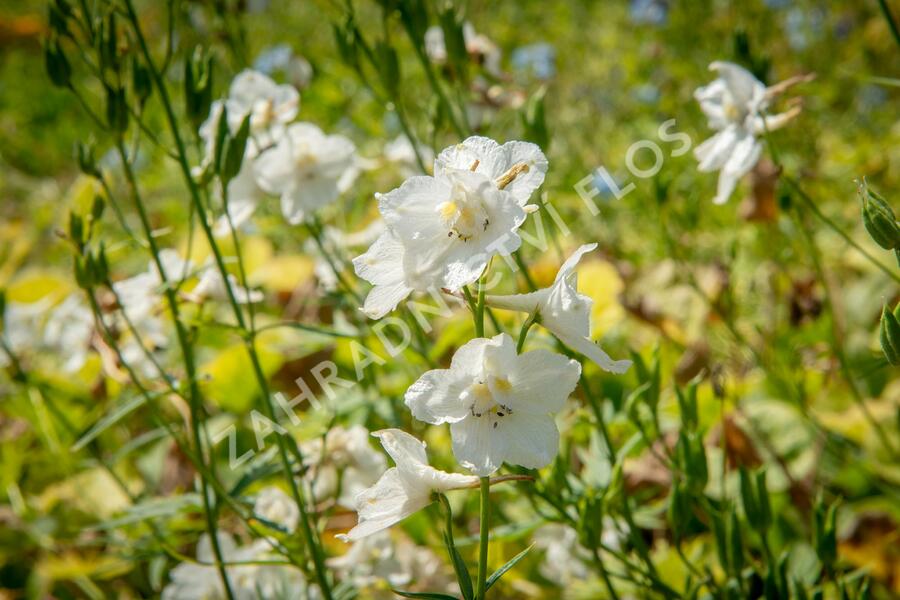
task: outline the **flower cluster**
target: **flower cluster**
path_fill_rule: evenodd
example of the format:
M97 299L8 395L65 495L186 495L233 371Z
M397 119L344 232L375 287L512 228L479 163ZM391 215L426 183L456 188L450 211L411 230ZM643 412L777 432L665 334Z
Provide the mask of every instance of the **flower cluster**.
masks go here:
M526 329L518 342L506 333L473 339L456 350L449 368L429 370L407 389L404 402L415 419L433 425L450 424L453 452L458 462L476 476L447 473L428 466L424 443L397 429L374 432L395 463L377 482L354 499L360 522L343 539L354 542L387 528L432 502L435 492L473 487L499 470L504 463L537 470L550 464L558 453L559 435L553 415L561 410L579 382L582 367L578 361L547 350L522 351ZM376 196L386 229L365 253L352 261L358 275L373 284L362 310L371 318L379 318L394 310L413 292L425 290L459 296L484 275L494 256L507 256L519 249L521 239L517 232L536 206L528 202L543 182L549 164L538 146L516 140L502 145L488 138L475 136L444 150L435 158L433 176L412 176L394 191ZM483 296L481 301L487 306L525 312L533 322L542 323L563 343L613 373L624 373L631 361L614 361L590 339L591 298L578 293L575 268L582 255L597 247L593 244L580 247L563 265L552 287L513 296Z

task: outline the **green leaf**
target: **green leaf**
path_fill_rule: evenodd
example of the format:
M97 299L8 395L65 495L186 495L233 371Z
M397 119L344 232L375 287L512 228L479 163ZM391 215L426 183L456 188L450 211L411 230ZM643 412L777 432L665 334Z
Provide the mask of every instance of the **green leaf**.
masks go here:
M474 600L474 592L471 577L464 561L449 537L445 533L444 538L445 544L454 566L461 592L465 600Z
M106 430L114 425L120 420L144 404L145 400L144 396L137 396L116 409L111 413L105 416L98 421L82 436L81 436L71 448L71 452L78 452L102 433Z
M493 584L497 582L503 575L517 564L521 559L525 557L534 546L533 544L524 550L511 559L491 575L486 582L485 589L489 590Z

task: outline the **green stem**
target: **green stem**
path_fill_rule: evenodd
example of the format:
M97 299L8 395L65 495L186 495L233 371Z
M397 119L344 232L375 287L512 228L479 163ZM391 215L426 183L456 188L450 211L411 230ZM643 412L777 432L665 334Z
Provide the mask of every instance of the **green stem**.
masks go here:
M783 178L795 191L817 218L841 237L852 247L861 254L874 265L894 280L895 282L900 283L900 275L894 270L886 266L858 244L832 220L823 213L813 201L792 177L786 176Z
M241 329L247 332L242 312L228 281L228 273L215 237L206 215L187 157L186 148L179 131L177 119L164 81L153 61L134 8L132 0L125 0L124 4L141 52L153 78L166 115L167 121L176 145L179 165L186 182L205 237L213 253L217 267L223 277L229 302ZM301 515L301 527L306 544L313 559L317 581L325 600L332 600L331 586L327 576L320 546L316 542L306 507L305 500L294 477L287 451L285 436L278 434L276 438L279 455L293 496ZM266 378L263 372L255 346L255 337L247 334L245 344L263 399L263 405L269 419L275 420L275 413ZM293 454L300 454L294 443Z
M480 530L479 559L477 577L477 589L476 600L485 600L486 589L489 535L490 503L489 495L490 477L480 477Z
M197 382L195 360L191 343L181 318L177 299L174 290L168 283L168 278L160 257L160 250L155 240L146 210L138 189L137 182L124 146L122 135L117 138L116 147L121 160L129 189L140 219L141 225L148 242L154 263L163 286L163 292L172 315L178 341L184 362L189 392L188 401L193 442L199 462L203 462L203 446L201 433L203 406L202 396ZM223 555L218 541L214 507L210 503L208 482L205 477L201 477L201 491L205 520L217 566L227 598L234 600L234 595L223 562Z
M539 313L533 312L526 320L523 324L518 337L516 350L517 354L521 354L529 331L532 326L539 321Z
M476 338L480 338L484 337L484 324L485 302L485 296L486 288L484 280L487 273L485 275L478 283L477 302L476 300L474 318L475 332Z
M885 0L878 0L882 12L887 22L895 42L900 46L900 31Z

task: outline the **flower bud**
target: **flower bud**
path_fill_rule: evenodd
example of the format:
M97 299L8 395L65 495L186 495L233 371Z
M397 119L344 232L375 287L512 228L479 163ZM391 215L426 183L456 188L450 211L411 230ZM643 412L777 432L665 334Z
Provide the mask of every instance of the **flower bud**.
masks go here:
M70 33L68 29L67 20L72 14L71 6L64 0L55 0L48 5L48 21L51 30L60 36L69 36Z
M827 508L821 498L818 498L814 507L813 522L813 544L818 557L829 573L837 557L836 522L836 505L834 504Z
M188 117L195 129L199 128L203 121L207 118L212 100L213 77L212 58L210 54L198 46L192 54L190 59L185 62L185 78L184 76L186 111Z
M250 131L250 120L251 116L249 113L242 122L237 132L232 136L229 134L226 138L225 146L221 160L220 178L221 176L224 186L239 173L244 156Z
M102 69L108 69L114 72L119 72L120 64L118 53L117 27L115 13L111 11L101 23L99 35L99 42L98 52L100 60L100 65Z
M106 202L102 195L96 194L94 198L91 208L91 217L93 222L96 222L100 220L104 211Z
M359 66L358 50L356 42L355 27L352 17L348 17L344 24L340 25L336 24L333 25L333 32L339 55L346 64L358 70Z
M76 142L76 160L83 174L97 178L101 177L97 166L94 151L94 146L93 142Z
M72 72L70 64L59 44L58 38L54 36L45 44L45 64L47 72L53 85L59 87L69 87Z
M669 499L668 516L673 536L676 542L680 541L685 533L692 514L690 500L682 482L677 482L672 487Z
M899 303L894 313L890 312L885 304L883 308L879 336L882 349L885 356L890 364L896 366L900 366L900 318L897 317L900 312L900 305Z
M868 233L878 245L885 249L890 250L900 247L900 227L890 206L881 196L869 188L864 180L859 186L859 194L862 204L862 213L863 223Z
M134 94L141 106L143 105L152 93L152 84L149 70L143 64L136 55L134 56L131 63L132 81L132 89Z
M120 88L106 87L107 97L106 114L109 127L113 130L119 132L123 132L127 129L129 116L128 109L126 101L124 88Z
M728 527L728 556L732 574L739 577L744 565L743 542L741 529L736 510L732 509L730 516Z
M69 215L69 219L68 234L70 239L80 250L86 241L84 237L84 226L82 217L72 211Z

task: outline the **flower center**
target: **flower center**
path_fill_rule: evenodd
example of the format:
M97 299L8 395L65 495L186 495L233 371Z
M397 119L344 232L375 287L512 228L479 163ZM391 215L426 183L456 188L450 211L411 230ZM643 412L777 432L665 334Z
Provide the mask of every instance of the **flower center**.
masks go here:
M455 183L452 191L450 200L441 203L437 208L442 223L448 231L448 237L456 237L465 242L485 231L490 223L488 216L480 199L460 183Z
M733 122L738 122L742 121L746 115L746 110L729 100L725 100L723 109L726 119Z
M507 392L511 390L512 386L506 378L488 375L487 378L475 380L469 390L472 401L470 408L470 415L476 418L485 418L496 428L502 418L513 414L513 409L497 400L494 395L494 391Z

